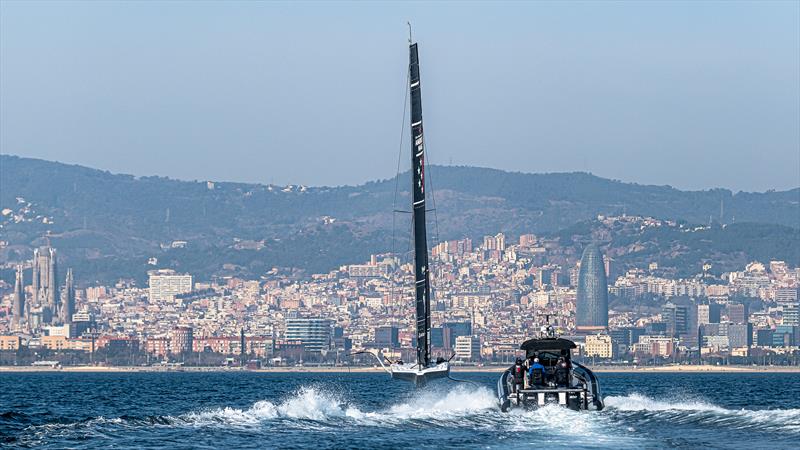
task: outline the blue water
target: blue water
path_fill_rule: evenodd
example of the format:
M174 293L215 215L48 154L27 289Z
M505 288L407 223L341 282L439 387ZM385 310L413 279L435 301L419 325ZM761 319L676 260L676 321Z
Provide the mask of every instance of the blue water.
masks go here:
M62 448L315 448L514 448L518 447L567 448L797 448L800 441L800 374L599 374L607 409L601 412L575 412L551 406L536 411L499 413L494 392L496 373L456 374L478 385L447 382L420 391L380 374L174 373L47 373L0 373L0 446Z

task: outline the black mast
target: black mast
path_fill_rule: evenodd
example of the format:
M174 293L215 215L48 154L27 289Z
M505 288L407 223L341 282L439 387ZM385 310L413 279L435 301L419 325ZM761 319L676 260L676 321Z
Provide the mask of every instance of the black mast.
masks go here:
M412 152L412 200L414 239L416 319L417 345L417 361L421 368L427 367L430 362L429 333L431 325L430 318L430 291L425 211L426 213L425 197L424 146L420 79L417 43L412 43L410 47L409 81L410 85Z

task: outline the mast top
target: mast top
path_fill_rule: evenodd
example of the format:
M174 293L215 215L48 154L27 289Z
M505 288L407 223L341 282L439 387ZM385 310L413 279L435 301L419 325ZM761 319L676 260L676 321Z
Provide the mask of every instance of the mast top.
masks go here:
M408 27L409 31L409 38L408 40L409 44L412 44L412 28L410 22L407 22Z

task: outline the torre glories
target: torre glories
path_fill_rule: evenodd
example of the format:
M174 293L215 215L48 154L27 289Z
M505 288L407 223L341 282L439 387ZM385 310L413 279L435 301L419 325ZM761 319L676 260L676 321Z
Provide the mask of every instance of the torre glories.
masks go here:
M583 250L578 277L578 281L576 305L576 331L592 333L605 330L608 326L608 292L606 272L603 257L598 247L594 244L590 244Z

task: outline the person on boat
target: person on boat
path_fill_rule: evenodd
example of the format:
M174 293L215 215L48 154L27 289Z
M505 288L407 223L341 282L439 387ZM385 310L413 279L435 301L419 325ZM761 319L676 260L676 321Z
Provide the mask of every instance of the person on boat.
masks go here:
M545 381L546 370L544 366L540 363L539 358L534 358L533 364L531 366L529 370L529 376L531 381L531 385L543 385Z
M513 368L513 392L519 392L522 388L524 384L525 378L525 369L523 365L523 361L519 358L517 358L515 365Z
M569 383L569 367L564 357L559 357L555 370L555 381L558 386L566 387Z

